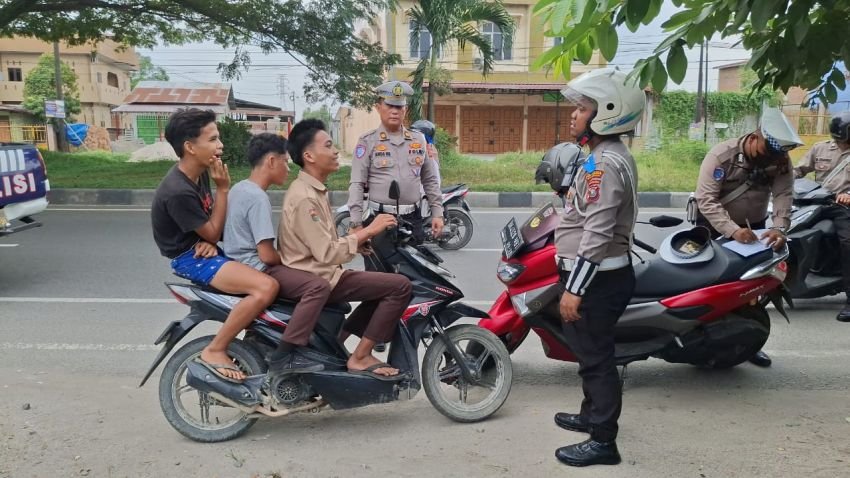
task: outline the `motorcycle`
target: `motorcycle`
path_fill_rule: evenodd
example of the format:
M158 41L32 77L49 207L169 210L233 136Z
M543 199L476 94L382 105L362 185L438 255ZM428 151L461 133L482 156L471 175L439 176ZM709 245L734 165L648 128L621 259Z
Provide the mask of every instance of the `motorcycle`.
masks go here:
M459 250L466 246L472 238L474 226L469 205L465 199L470 190L466 185L461 183L442 189L442 202L444 209L444 228L440 237L436 239L432 234L430 221L424 221L425 243L435 243L441 248L447 250ZM341 237L348 233L350 221L350 213L348 205L344 205L336 209L335 222L338 233ZM430 218L430 208L427 198L423 198L420 205L421 214L423 218ZM364 200L362 221L364 221L374 213L368 206L367 196Z
M788 235L790 255L788 263L788 273L785 284L793 298L815 298L838 294L843 292L840 252L835 226L831 219L824 217L825 208L835 205L835 194L830 192L819 184L809 179L802 178L795 180L794 189L793 210Z
M349 373L346 366L348 353L337 339L350 306L346 303L326 306L310 339L306 354L325 365L322 371L297 374L267 374L266 356L278 345L296 304L281 299L267 309L248 326L242 339L235 339L227 349L235 364L249 377L239 384L220 379L195 360L213 337L206 336L195 339L179 348L167 362L159 380L159 401L166 419L176 430L190 439L202 442L217 442L235 438L243 434L261 417L281 417L303 412L316 413L327 406L338 410L413 398L422 387L434 408L447 417L458 422L478 422L495 413L507 399L512 383L512 370L510 357L503 343L490 332L472 325L452 325L461 317L485 318L486 313L458 302L464 295L451 281L453 275L414 248L406 246L413 234L402 225L396 229L394 257L384 259L413 282L413 297L402 316L390 345L387 363L400 370L399 380L385 380ZM154 342L163 346L141 382L142 387L170 352L197 325L206 321L223 322L240 297L190 283L166 283L171 295L191 309L183 319L171 322ZM420 372L418 346L421 342L426 348ZM390 188L390 196L398 198L398 184ZM475 356L463 351L471 346L481 352Z
M769 301L787 318L782 303L783 296L781 286L786 274L787 249L777 253L769 249L745 258L712 240L709 245L714 249L714 259L698 264L672 264L659 259L641 260L635 266L636 286L633 298L616 325L616 362L624 366L635 361L656 357L672 363L684 363L715 368L729 368L746 361L763 347L770 333L770 320L765 307ZM554 232L559 220L555 207L551 202L537 210L520 228L512 218L502 231L503 254L496 274L507 289L497 299L479 325L497 335L512 354L533 331L539 336L545 355L555 360L576 361L563 335L558 301L563 291L555 258ZM682 223L681 218L658 216L650 219L649 224L658 227L670 227ZM652 254L658 251L635 237L634 244Z

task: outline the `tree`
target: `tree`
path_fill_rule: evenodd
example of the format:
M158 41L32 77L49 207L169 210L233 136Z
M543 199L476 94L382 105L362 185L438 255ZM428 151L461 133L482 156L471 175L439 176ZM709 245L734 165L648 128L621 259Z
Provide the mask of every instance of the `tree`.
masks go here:
M320 109L314 110L310 108L305 109L302 115L304 119L313 118L319 119L323 121L326 125L331 126L333 119L329 109L327 105L322 104Z
M17 35L32 36L49 42L62 40L74 45L97 42L109 37L122 44L151 48L161 42L173 44L210 40L225 48L237 47L232 62L220 64L218 71L227 79L238 78L241 72L250 66L251 58L243 46L256 45L265 53L282 50L307 68L310 83L304 88L308 98L336 97L339 101L361 106L374 104L373 88L382 82L387 66L401 62L399 56L386 53L378 44L367 42L354 34L355 20L373 18L383 10L395 4L395 0L335 0L331 2L291 0L203 0L162 1L158 0L55 0L49 1L15 0L0 0L0 37Z
M794 85L812 90L821 101L832 103L845 85L844 74L835 66L838 60L850 65L850 37L846 34L850 18L850 2L833 0L672 0L673 4L681 9L662 25L667 35L648 56L635 62L633 75L638 77L641 87L651 84L656 91L662 91L669 79L680 84L686 75L687 63L684 47L692 48L718 33L723 37L739 38L744 47L753 52L747 67L756 71L757 79L753 88L786 91ZM633 33L657 17L665 0L539 0L534 11L544 15L548 36L564 37L562 43L546 51L536 62L537 66L549 65L569 79L573 57L587 65L595 48L608 60L612 60L618 48L617 26L624 25Z
M45 99L56 99L55 74L54 56L50 54L43 54L39 59L37 64L28 74L25 79L22 106L29 111L41 121L46 121L45 112ZM70 66L63 62L61 62L61 71L65 111L67 116L66 121L70 121L73 114L81 113L78 87L77 86L77 75Z
M421 89L425 79L429 80L427 119L433 121L435 114L435 97L439 86L445 87L450 82L450 75L443 69L438 66L440 52L445 51L451 43L456 42L461 52L469 42L480 50L481 56L482 74L487 75L492 71L495 59L494 47L477 26L483 22L491 22L501 33L503 44L494 46L500 50L505 45L509 46L512 42L515 29L515 22L503 5L501 0L490 1L478 0L419 0L407 13L410 23L410 48L421 53L421 60L412 74L412 86L417 93L411 103L410 114L412 119L418 119L421 114ZM426 46L422 40L425 34L429 35L430 39Z
M139 55L139 70L131 76L131 89L134 89L139 82L147 80L163 81L167 81L170 79L166 71L161 67L154 65L149 56Z

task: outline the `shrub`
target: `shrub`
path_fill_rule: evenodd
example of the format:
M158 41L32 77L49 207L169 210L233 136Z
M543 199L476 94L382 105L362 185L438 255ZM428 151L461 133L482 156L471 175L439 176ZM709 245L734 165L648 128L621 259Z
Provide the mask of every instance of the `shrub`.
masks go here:
M678 140L680 141L671 142L667 144L665 152L667 156L677 160L701 163L705 156L709 150L709 145L702 141L690 140Z
M218 123L218 127L221 140L224 145L222 159L224 163L230 166L234 166L247 165L246 150L247 152L247 145L252 136L249 125L247 124L238 122L230 118L225 118Z
M458 138L453 136L443 129L438 127L435 134L435 145L438 150L441 164L456 164L461 156L457 153L457 142Z

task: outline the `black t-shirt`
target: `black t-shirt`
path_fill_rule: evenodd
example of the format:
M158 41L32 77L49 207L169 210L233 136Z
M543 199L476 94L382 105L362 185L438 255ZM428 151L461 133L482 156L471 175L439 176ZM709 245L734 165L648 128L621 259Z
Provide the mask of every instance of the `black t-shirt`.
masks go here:
M213 205L209 174L205 171L200 177L198 183L193 182L175 165L162 180L155 192L152 204L151 213L152 226L154 239L162 255L173 259L190 248L202 238L194 231L209 220Z

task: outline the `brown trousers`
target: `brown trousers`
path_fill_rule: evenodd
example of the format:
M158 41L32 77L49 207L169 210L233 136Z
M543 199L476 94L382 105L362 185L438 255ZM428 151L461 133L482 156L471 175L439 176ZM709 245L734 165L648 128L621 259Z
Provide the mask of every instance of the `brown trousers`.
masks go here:
M283 336L283 341L300 346L307 345L312 332L326 303L361 301L360 305L351 313L344 326L345 330L352 334L381 342L389 341L393 337L397 324L409 302L412 290L411 282L403 275L375 272L368 272L345 270L336 286L332 290L328 281L308 272L290 268L281 265L270 268L266 271L280 283L279 296L298 301Z

